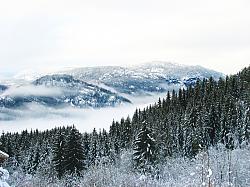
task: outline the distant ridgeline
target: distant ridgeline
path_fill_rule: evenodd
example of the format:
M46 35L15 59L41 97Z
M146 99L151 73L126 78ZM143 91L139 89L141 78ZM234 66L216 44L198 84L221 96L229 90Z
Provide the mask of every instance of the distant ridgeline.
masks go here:
M162 163L166 157L182 157L192 158L200 151L212 146L222 145L229 150L239 147L245 146L250 143L250 67L244 69L236 75L226 77L225 79L213 80L212 78L198 81L195 86L184 89L167 94L166 98L160 99L157 103L142 110L136 110L132 118L122 118L120 122L113 121L109 131L103 130L98 132L94 129L92 133L85 133L81 134L73 127L67 127L57 128L41 132L37 131L17 133L5 133L1 135L1 143L0 149L11 155L6 165L11 168L10 172L20 168L26 173L34 174L38 172L46 173L50 177L55 170L60 179L67 172L77 172L79 175L84 170L91 166L102 163L114 163L118 160L122 151L127 150L134 150L134 163L135 169L141 169L147 164ZM145 158L149 162L142 162ZM16 163L14 168L11 163ZM149 145L143 145L145 141ZM150 149L144 148L148 146Z

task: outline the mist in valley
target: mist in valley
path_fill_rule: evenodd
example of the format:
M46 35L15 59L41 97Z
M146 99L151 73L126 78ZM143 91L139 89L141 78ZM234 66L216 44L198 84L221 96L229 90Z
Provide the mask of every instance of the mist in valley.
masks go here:
M69 126L74 125L82 132L91 132L95 128L98 130L103 128L108 130L113 120L118 121L123 117L125 118L129 115L131 118L137 107L138 108L142 109L145 107L155 103L158 99L166 96L166 93L157 94L149 95L141 97L137 96L127 96L132 103L133 104L122 104L118 106L114 107L96 108L98 109L89 108L85 108L69 107L71 106L57 108L45 106L34 103L26 104L25 107L14 109L0 108L0 124L2 132L20 132L24 130L36 130L34 129L42 130L51 129L55 127L64 126ZM33 92L33 94L38 94L38 92ZM45 91L41 94L45 95ZM51 94L49 91L47 94Z

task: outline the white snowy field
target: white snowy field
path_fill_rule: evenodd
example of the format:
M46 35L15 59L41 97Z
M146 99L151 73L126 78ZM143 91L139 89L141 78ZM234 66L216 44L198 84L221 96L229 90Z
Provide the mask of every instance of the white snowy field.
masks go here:
M55 127L71 125L75 125L81 132L92 132L93 128L100 129L104 128L104 129L108 130L113 120L119 120L123 117L125 118L129 115L131 118L137 107L143 109L143 108L158 101L158 97L166 97L166 92L161 94L156 94L152 96L136 97L129 97L133 104L125 104L115 107L109 107L97 109L84 109L74 108L70 107L57 109L49 107L45 107L37 104L32 104L21 110L5 110L0 113L0 118L2 114L3 115L14 115L18 117L14 120L10 120L0 121L0 132L19 132L23 130L29 130L34 129L43 130L50 129Z

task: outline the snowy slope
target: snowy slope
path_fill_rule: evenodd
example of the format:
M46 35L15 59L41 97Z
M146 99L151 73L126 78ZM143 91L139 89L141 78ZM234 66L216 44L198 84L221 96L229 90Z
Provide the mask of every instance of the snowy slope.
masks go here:
M208 78L212 76L216 79L225 76L218 72L211 70L198 66L187 66L170 63L160 62L156 62L154 63L150 63L134 66L127 67L109 66L100 67L78 68L68 71L62 72L73 76L84 81L91 82L97 84L103 84L122 93L133 94L139 95L145 92L165 92L170 85L186 86L194 84L198 79Z
M33 80L32 77L36 77L32 71L31 76L26 72L18 76L18 79L13 79L13 85L10 81L8 88L4 85L0 85L0 108L8 108L10 109L24 107L28 104L32 103L36 103L40 105L58 108L59 107L70 106L80 108L87 108L85 107L97 108L109 106L116 106L125 103L130 103L131 98L134 96L139 96L152 95L156 93L164 93L168 90L183 88L194 85L197 80L205 78L214 77L214 80L224 76L221 73L198 66L186 66L177 64L161 62L153 62L134 66L124 67L115 66L91 67L70 69L54 74L49 74Z
M118 95L110 91L74 78L68 75L47 75L36 80L29 85L23 85L18 87L11 91L5 93L1 95L0 102L0 107L10 108L14 108L21 107L28 103L36 103L41 104L46 106L59 107L66 105L83 108L86 107L97 107L114 106L123 102L127 103L131 102L129 100Z
M6 90L7 88L8 90L8 87L4 85L0 84L0 94Z

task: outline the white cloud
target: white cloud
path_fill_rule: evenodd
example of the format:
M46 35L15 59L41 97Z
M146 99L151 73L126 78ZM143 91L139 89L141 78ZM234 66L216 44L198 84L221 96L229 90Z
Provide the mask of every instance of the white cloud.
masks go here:
M15 0L1 2L0 13L0 72L10 70L14 71L31 67L37 70L68 66L112 65L129 64L155 60L172 61L184 64L197 64L228 73L239 71L244 66L249 65L250 53L250 40L249 36L250 28L250 2L246 0L212 0L208 1L192 0L188 1L182 0L173 1L167 0L129 0L125 1L115 0L95 0L91 1L79 0L50 0L25 0L21 1Z
M0 109L0 119L16 117L16 120L0 121L1 130L11 132L19 132L26 129L36 129L42 130L51 129L57 126L63 126L74 125L82 132L92 132L93 128L100 129L104 128L108 131L113 119L118 120L119 121L122 117L126 118L129 114L131 118L134 113L136 108L143 108L157 101L159 97L164 97L166 93L157 95L138 98L130 98L134 104L126 104L116 107L110 107L98 109L91 109L65 108L57 109L43 106L35 104L29 104L23 109Z
M58 89L60 88L48 87L42 86L38 86L26 85L28 86L23 86L17 87L13 86L6 90L1 96L9 96L13 97L18 96L57 96L62 94L62 90Z

